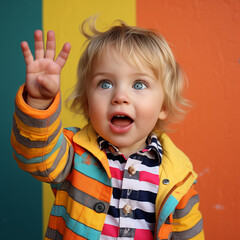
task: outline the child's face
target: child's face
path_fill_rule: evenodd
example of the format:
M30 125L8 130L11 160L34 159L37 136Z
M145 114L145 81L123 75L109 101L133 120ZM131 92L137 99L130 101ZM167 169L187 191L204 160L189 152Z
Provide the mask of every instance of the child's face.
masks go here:
M164 120L167 115L165 110L162 108L163 100L163 91L160 81L155 79L154 75L151 70L139 62L138 66L133 65L123 60L123 57L119 55L109 47L109 51L104 50L100 57L93 66L92 78L87 91L88 105L88 113L91 123L98 134L111 143L119 148L119 149L126 157L135 152L143 149L146 145L146 140L149 134L153 129L158 119Z

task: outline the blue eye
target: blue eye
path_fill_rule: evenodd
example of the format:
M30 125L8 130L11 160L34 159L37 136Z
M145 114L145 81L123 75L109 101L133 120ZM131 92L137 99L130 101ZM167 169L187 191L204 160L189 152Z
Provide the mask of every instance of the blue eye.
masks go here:
M112 84L111 83L107 81L104 81L100 83L101 88L106 89L108 89L112 87Z
M147 88L146 84L145 84L142 82L136 82L135 84L134 82L133 88L139 90L141 90Z

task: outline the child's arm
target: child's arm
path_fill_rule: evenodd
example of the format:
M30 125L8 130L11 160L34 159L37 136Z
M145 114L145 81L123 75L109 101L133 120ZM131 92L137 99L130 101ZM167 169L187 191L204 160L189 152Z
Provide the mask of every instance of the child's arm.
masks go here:
M73 153L73 149L71 141L71 133L67 133L63 130L60 117L61 107L61 99L59 90L60 80L60 72L66 61L70 50L70 44L65 44L57 59L54 62L55 46L54 32L48 32L46 51L44 51L42 33L41 31L35 31L35 61L26 42L21 43L24 56L27 66L27 71L26 84L21 86L16 96L11 141L14 151L13 155L20 168L29 173L39 180L47 182L56 183L61 182L67 177L72 165Z
M53 31L48 31L47 36L46 51L44 51L43 35L41 30L37 30L34 35L35 43L35 59L34 59L30 50L27 42L22 42L21 45L22 50L26 64L26 89L27 93L26 97L26 101L31 107L39 109L44 109L48 108L51 103L58 92L60 88L60 74L63 67L68 57L71 47L69 43L65 43L61 51L55 61L55 35Z

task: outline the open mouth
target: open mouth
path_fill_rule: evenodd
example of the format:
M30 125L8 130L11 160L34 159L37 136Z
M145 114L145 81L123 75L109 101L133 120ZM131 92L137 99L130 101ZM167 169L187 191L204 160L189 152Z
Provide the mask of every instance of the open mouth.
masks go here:
M111 120L111 122L114 126L121 127L125 127L131 125L133 122L133 118L132 120L129 116L125 115L114 115Z

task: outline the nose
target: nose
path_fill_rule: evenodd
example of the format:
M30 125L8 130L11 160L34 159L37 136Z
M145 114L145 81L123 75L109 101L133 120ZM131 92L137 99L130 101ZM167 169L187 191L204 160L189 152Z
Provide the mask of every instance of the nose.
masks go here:
M117 104L129 104L129 98L128 94L126 90L116 90L113 95L112 100L112 104L116 105Z

